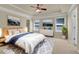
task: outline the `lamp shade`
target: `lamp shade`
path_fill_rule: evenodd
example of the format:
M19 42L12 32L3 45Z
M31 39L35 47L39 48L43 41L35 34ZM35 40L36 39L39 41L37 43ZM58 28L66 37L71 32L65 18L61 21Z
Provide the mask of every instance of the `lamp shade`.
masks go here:
M0 37L2 37L2 29L0 27Z
M39 9L37 9L36 12L39 13L42 11Z
M3 27L1 23L0 25L0 37L2 37L2 27Z

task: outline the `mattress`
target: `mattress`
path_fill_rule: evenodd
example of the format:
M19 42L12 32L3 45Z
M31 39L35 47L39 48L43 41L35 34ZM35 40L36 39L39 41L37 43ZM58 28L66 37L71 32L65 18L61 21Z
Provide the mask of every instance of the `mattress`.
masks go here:
M35 48L33 52L33 54L52 54L53 52L54 42L53 38L46 38L46 39L38 44ZM19 47L9 44L6 45L1 47L0 48L0 54L25 54L25 51Z

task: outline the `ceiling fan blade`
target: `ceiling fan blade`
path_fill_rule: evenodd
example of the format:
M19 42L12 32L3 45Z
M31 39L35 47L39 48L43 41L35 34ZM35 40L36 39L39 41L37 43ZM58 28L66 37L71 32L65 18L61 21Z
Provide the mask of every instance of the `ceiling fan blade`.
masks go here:
M39 8L42 10L48 10L45 8Z
M40 6L40 4L35 5L37 6L29 6L36 9L36 11L40 10L41 11L42 10L46 11L47 9L48 8L44 8ZM41 12L39 12L39 13L40 13Z

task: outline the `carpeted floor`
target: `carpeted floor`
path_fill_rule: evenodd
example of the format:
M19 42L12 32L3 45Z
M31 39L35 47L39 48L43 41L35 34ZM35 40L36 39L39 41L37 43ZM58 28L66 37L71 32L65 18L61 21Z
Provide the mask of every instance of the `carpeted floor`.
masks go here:
M62 39L58 39L54 38L55 42L54 43L54 48L53 53L56 54L78 54L77 49L77 48L72 45L68 40Z

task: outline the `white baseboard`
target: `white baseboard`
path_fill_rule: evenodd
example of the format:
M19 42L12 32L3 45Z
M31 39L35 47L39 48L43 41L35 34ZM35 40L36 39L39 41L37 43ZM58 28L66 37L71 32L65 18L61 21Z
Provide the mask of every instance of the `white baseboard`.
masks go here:
M79 53L79 50L76 51Z

